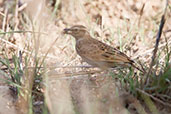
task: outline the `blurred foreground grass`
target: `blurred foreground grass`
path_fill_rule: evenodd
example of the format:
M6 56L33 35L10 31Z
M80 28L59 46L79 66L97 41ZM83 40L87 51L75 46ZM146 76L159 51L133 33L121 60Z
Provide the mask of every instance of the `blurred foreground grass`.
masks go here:
M141 114L150 112L156 114L162 112L163 107L170 112L171 102L171 92L170 88L171 82L171 62L170 57L171 52L170 41L171 41L169 24L170 20L169 16L166 17L165 27L156 56L153 67L149 69L152 52L153 44L155 44L155 36L157 33L160 20L163 11L160 4L155 6L156 11L155 15L148 12L152 17L147 16L146 7L142 7L143 5L148 6L148 3L144 4L140 2L140 6L133 2L128 8L127 2L114 2L117 10L119 11L114 11L112 1L99 1L66 1L68 0L60 1L61 0L53 1L52 0L45 2L40 0L39 2L26 2L27 4L24 11L20 7L25 5L17 0L15 2L7 1L2 1L0 6L4 6L0 9L1 14L0 23L1 26L0 33L1 54L0 59L1 67L0 74L5 77L0 78L9 85L17 105L16 107L21 113L38 114L42 114L54 113L56 109L55 109L51 100L52 95L48 94L55 88L51 88L49 80L52 80L50 73L53 73L55 68L65 65L66 66L72 66L80 64L80 60L76 58L73 47L74 43L70 39L60 35L62 29L72 24L85 23L90 29L91 33L99 39L118 48L122 51L129 55L132 55L137 61L141 61L142 66L147 73L150 70L148 81L146 84L146 74L138 72L133 69L119 69L109 74L110 77L107 83L111 81L117 85L117 88L121 88L121 90L134 96L130 101L132 102L135 100L133 104L136 111ZM81 90L81 93L76 91L80 89L83 82L78 86L76 82L72 83L72 81L79 80L79 78L71 78L77 75L76 73L81 71L76 67L74 71L66 70L61 67L61 69L55 72L58 79L53 81L57 82L61 79L58 75L61 71L65 76L68 72L70 76L65 83L62 81L58 83L60 89L64 89L61 93L66 93L71 97L70 100L63 100L57 105L58 113L64 114L63 113L69 110L69 113L84 113L79 110L83 109L89 113L98 113L96 105L91 103L88 99L91 99L92 94L88 95L89 91L86 89ZM96 97L92 99L97 100L97 104L103 102L104 104L109 102L102 98L102 101L98 101L100 95L109 89L99 89L102 88L97 86L100 92L95 94ZM97 22L99 18L92 21L97 15L95 14L103 14L104 19L102 19L105 23L99 26ZM107 105L100 108L108 109L107 113L113 113L113 107L108 107ZM126 108L131 114L129 102L124 102L123 107ZM82 73L87 77L92 75L91 70ZM117 92L113 87L111 91L115 92L116 96L120 97L120 92ZM64 95L55 98L55 102L58 102ZM105 92L109 97L114 96L110 92ZM168 12L171 12L170 3L168 7ZM89 86L95 86L88 81L87 82ZM84 104L79 103L83 100L87 101ZM86 69L80 68L82 72ZM75 93L70 90L72 87ZM140 10L144 11L141 15ZM122 97L118 100L123 101ZM110 103L113 104L113 98ZM38 6L43 8L37 9ZM155 4L151 1L151 5ZM12 6L8 6L10 2ZM105 72L105 76L109 76ZM71 107L67 110L66 107ZM74 87L70 85L75 84ZM103 87L103 81L101 85Z

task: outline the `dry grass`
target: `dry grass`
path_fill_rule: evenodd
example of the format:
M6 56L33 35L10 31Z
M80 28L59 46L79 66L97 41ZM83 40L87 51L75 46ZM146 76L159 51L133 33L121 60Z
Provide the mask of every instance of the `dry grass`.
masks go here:
M22 50L22 61L16 62L24 66L23 73L23 77L20 77L21 84L17 83L19 87L20 93L18 95L17 109L22 113L38 113L66 114L79 113L88 114L93 113L102 114L106 113L117 114L138 113L140 114L152 112L158 113L164 111L170 113L168 108L163 109L159 102L154 99L150 100L152 94L157 90L147 92L143 88L139 93L145 92L145 97L137 94L136 87L132 81L138 81L144 76L140 73L134 75L135 70L115 70L111 72L93 73L92 72L99 70L95 68L84 68L88 65L82 62L75 52L75 42L73 38L61 34L64 28L70 26L77 24L82 24L88 27L92 35L99 40L119 49L124 52L138 63L140 61L144 68L147 70L150 64L156 36L161 17L165 6L165 0L156 2L156 0L146 1L147 0L140 1L128 0L130 1L96 0L56 0L47 0L46 2L43 0L22 0L25 2L18 4L10 0L5 1L1 0L0 5L0 30L1 58L10 60L6 66L10 66L11 69L20 68L20 66L15 65L11 59L15 54L19 60L18 52ZM167 75L170 71L166 69L164 70L166 62L166 58L170 54L171 44L170 28L171 22L171 9L169 4L163 34L161 38L157 56L158 62L154 66L151 71L155 73L154 76ZM152 96L165 102L170 104L170 98L164 99L159 95L165 95L169 98L170 90L168 90L157 96ZM145 101L151 102L152 107L151 109ZM11 76L7 69L5 73ZM99 20L102 15L102 24ZM127 92L131 93L137 97L134 97ZM170 65L170 58L168 61L168 65ZM9 83L15 87L15 84ZM107 78L103 81L104 76ZM141 78L133 78L139 76ZM122 97L126 95L128 98ZM6 68L5 66L0 69ZM137 100L137 98L142 100Z

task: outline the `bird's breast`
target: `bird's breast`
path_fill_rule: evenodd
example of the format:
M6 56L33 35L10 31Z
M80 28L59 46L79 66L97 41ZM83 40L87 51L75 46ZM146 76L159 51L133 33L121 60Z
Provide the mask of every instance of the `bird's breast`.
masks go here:
M86 54L89 52L89 48L88 50L89 44L83 39L79 39L81 40L76 41L76 50L79 55Z

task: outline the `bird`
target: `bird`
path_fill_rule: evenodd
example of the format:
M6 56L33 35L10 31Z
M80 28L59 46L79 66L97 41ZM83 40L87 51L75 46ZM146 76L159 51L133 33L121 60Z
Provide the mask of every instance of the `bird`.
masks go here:
M84 61L93 66L101 69L104 70L111 68L122 67L131 67L131 66L141 71L142 71L141 69L134 65L135 63L132 59L125 54L116 48L115 48L96 39L92 37L86 27L82 25L75 25L69 28L65 28L63 31L64 34L67 34L72 36L75 38L76 42L75 48L77 53L83 60Z

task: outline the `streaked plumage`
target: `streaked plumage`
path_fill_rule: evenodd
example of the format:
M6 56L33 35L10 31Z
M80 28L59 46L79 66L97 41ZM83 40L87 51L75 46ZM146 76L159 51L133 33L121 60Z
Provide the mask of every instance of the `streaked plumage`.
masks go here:
M135 62L128 57L128 56L117 49L110 46L102 42L91 37L85 26L80 25L76 25L72 27L64 29L64 33L72 35L76 40L76 49L77 53L81 56L81 58L89 64L93 66L98 67L102 69L105 69L117 67L117 66L126 67L132 66L140 70L139 68L135 67L134 63Z

